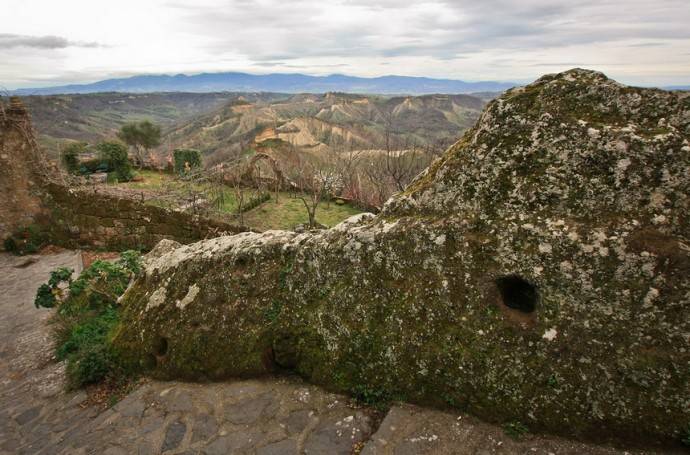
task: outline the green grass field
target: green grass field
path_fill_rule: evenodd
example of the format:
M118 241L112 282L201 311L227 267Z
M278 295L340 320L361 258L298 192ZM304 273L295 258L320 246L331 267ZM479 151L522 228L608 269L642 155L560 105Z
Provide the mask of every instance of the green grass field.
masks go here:
M279 193L277 201L273 192L270 200L248 212L244 216L246 225L259 230L280 229L289 230L300 224L308 224L308 213L301 199L292 199L288 193ZM316 211L316 222L331 227L356 214L361 213L361 210L352 207L348 204L340 206L322 201Z
M271 198L255 208L243 213L244 225L260 231L275 229L289 230L301 224L308 224L308 213L301 199L291 197L291 194L284 192L271 192ZM152 199L147 203L166 208L175 208L170 201L188 196L194 193L204 192L208 199L215 199L219 196L217 187L186 183L181 181L176 181L168 174L151 171L138 171L137 175L144 178L144 182L130 182L121 185L134 189L142 189L161 192L161 197ZM326 226L331 227L354 215L362 212L358 209L348 204L339 206L332 202L322 201L316 210L316 222ZM237 202L233 189L226 185L223 189L223 202L221 206L212 208L222 213L216 213L216 217L230 223L238 224L239 220L237 216ZM251 198L259 196L254 189L247 189L244 197L245 203Z

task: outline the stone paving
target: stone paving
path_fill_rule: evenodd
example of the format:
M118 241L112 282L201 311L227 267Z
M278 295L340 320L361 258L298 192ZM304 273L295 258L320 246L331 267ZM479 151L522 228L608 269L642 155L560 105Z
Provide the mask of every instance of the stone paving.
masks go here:
M0 454L7 454L245 454L263 455L312 454L412 455L417 454L637 454L658 452L619 449L530 434L525 441L517 442L506 436L501 428L482 423L468 416L438 412L407 405L393 406L378 426L372 409L355 405L345 397L329 393L317 387L284 379L246 380L208 384L148 381L111 408L103 411L88 404L84 391L65 392L64 364L53 362L50 341L49 310L37 310L32 303L38 284L48 281L49 271L62 266L77 268L81 261L79 253L68 251L55 254L18 257L0 253L0 438Z

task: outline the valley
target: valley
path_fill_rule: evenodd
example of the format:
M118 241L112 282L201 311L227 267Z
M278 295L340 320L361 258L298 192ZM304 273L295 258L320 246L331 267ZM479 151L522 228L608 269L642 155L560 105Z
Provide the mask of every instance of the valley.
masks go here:
M409 147L424 147L440 153L475 123L486 102L497 93L482 94L482 97L470 95L435 95L386 97L378 95L355 95L339 93L289 95L273 93L168 93L134 94L109 93L41 96L26 96L21 99L32 114L39 140L54 155L70 141L93 142L114 139L117 131L124 123L149 120L163 128L163 145L155 152L163 156L175 148L186 147L199 149L208 161L221 161L235 150L249 148L266 139L279 139L301 149L319 153L331 147L354 149L377 149Z
M295 186L310 187L318 175L326 179L330 196L340 196L357 201L362 209L377 210L394 192L402 191L409 182L474 124L492 94L403 96L357 95L331 92L323 94L225 93L169 93L129 94L111 93L44 96L30 96L23 99L32 115L38 139L56 163L67 146L77 141L92 143L117 140L119 130L126 124L149 121L161 127L160 144L149 151L152 166L162 166L177 149L198 149L207 169L215 169L219 166L236 166L259 154L269 156ZM258 179L265 184L276 176L264 163L257 163Z

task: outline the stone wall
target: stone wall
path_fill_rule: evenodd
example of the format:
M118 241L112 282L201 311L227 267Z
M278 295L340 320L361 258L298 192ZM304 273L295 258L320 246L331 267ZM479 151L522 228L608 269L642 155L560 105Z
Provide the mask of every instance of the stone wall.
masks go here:
M5 238L22 226L36 224L49 233L50 242L62 246L76 248L102 246L112 249L140 248L149 249L162 239L169 239L186 244L206 238L238 233L247 230L240 227L183 213L179 213L125 199L121 199L87 190L67 187L58 169L50 164L45 154L36 141L30 116L18 97L11 97L8 105L0 101L0 190L3 196L0 200L0 238Z
M162 239L168 239L187 244L203 239L242 232L248 229L188 214L176 212L126 199L122 199L85 190L80 190L55 184L48 185L51 226L51 236L53 243L75 248L98 246L119 250L133 248L150 249Z
M124 296L122 325L112 346L132 368L147 365L151 373L165 378L210 379L284 372L366 399L399 400L459 410L500 424L516 420L536 431L546 430L581 437L679 444L690 420L690 247L690 98L687 93L627 87L594 72L574 69L510 91L488 105L477 125L404 191L390 199L378 217L360 215L324 232L299 234L285 231L240 234L181 246L164 240L146 257L147 266Z
M4 238L21 226L35 223L37 217L40 218L44 211L41 202L43 198L42 178L39 172L37 151L29 115L17 97L11 97L9 105L0 102L0 195L0 238Z

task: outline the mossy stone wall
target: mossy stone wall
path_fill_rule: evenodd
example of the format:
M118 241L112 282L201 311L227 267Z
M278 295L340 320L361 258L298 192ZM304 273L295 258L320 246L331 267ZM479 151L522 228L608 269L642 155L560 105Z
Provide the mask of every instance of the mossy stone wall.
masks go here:
M510 91L488 106L477 125L406 191L390 199L378 217L359 216L319 234L273 231L241 234L182 246L163 241L146 260L147 267L124 297L124 322L113 342L124 358L162 377L218 378L289 370L312 382L363 396L379 396L462 410L499 423L516 419L533 428L590 438L596 436L678 442L690 419L690 276L689 219L690 207L690 98L687 94L625 87L596 72L573 70ZM156 352L163 343L167 352Z
M221 235L236 234L247 229L218 221L178 212L140 203L129 199L122 199L90 191L71 188L51 183L48 187L49 200L48 204L51 209L51 236L53 243L67 247L79 248L88 247L102 247L119 250L126 249L150 249L163 239L173 240L184 244Z

